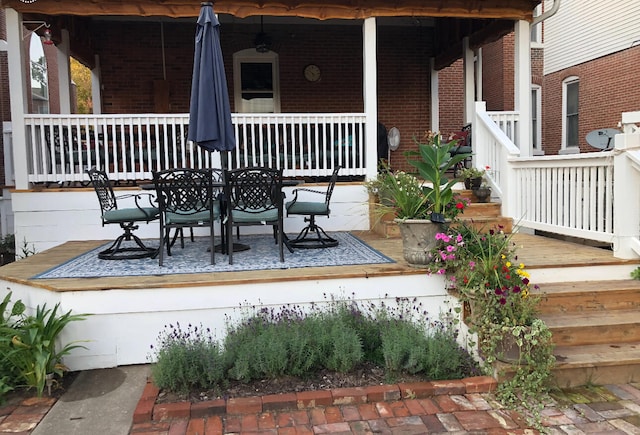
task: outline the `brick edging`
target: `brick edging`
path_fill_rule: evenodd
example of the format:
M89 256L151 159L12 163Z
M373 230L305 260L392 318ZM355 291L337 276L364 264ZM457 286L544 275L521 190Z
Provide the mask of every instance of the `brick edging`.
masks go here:
M296 409L300 410L320 407L359 404L407 399L418 399L431 397L435 395L452 395L493 392L497 386L496 378L488 376L479 376L456 380L421 382L334 389L272 395L210 400L194 403L187 401L159 404L155 403L160 390L152 381L148 380L133 415L133 424L154 421L161 421L175 419L201 418L214 415L233 414L254 414L269 411L278 411Z

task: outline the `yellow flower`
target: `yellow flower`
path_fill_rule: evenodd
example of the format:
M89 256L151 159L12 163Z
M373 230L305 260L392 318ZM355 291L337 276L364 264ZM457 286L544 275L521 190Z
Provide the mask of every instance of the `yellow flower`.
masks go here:
M525 267L524 263L520 263L519 266L520 269L524 269Z
M506 267L511 267L511 262L508 261L505 263Z
M503 253L501 256L501 259L505 259L506 257Z

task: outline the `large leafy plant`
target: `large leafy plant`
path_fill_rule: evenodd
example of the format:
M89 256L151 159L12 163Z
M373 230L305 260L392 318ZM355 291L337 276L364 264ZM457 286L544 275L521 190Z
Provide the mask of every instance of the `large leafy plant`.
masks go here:
M11 292L5 298L0 306L0 349L2 353L2 367L8 367L11 378L6 381L13 385L35 388L38 396L42 396L48 380L54 375L61 377L67 369L62 363L62 358L74 349L82 346L73 342L59 347L57 342L62 331L70 322L86 319L87 314L73 314L69 311L63 314L59 313L60 303L56 304L53 309L47 308L46 304L36 307L36 314L28 316L24 314L25 308L20 300L15 303L9 315L4 314L11 298Z
M448 172L452 173L455 165L469 157L470 153L451 153L458 144L458 139L453 139L446 142L439 133L428 132L422 140L416 140L418 151L406 151L406 155L409 163L417 169L420 177L431 184L423 187L431 207L431 220L437 222L445 222L445 209L454 199L453 187L458 180L454 178L450 179L446 176Z

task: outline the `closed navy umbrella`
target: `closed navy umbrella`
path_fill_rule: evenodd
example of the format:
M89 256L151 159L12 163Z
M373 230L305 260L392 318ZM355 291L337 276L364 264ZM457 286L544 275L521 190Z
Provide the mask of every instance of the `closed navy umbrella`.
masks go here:
M229 151L234 149L236 144L231 118L230 106L222 52L220 47L219 22L214 13L212 2L203 2L198 20L195 41L195 51L191 93L188 138L209 151Z

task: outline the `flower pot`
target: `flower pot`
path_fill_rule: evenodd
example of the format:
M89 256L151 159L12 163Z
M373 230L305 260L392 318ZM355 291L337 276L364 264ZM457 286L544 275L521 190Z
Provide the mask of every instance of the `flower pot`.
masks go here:
M516 337L510 332L506 332L502 338L498 343L496 349L497 353L496 358L500 361L508 363L520 363L521 359L520 348L516 342Z
M485 203L490 201L491 193L491 189L487 187L481 187L479 188L471 190L478 201L478 202Z
M482 177L476 177L474 178L465 178L464 181L465 188L468 190L476 189L481 187L482 181Z
M403 244L403 253L404 259L408 262L411 267L422 268L426 268L432 259L428 255L430 250L435 247L437 242L435 238L436 234L446 230L447 223L443 224L421 219L395 219L401 233Z

